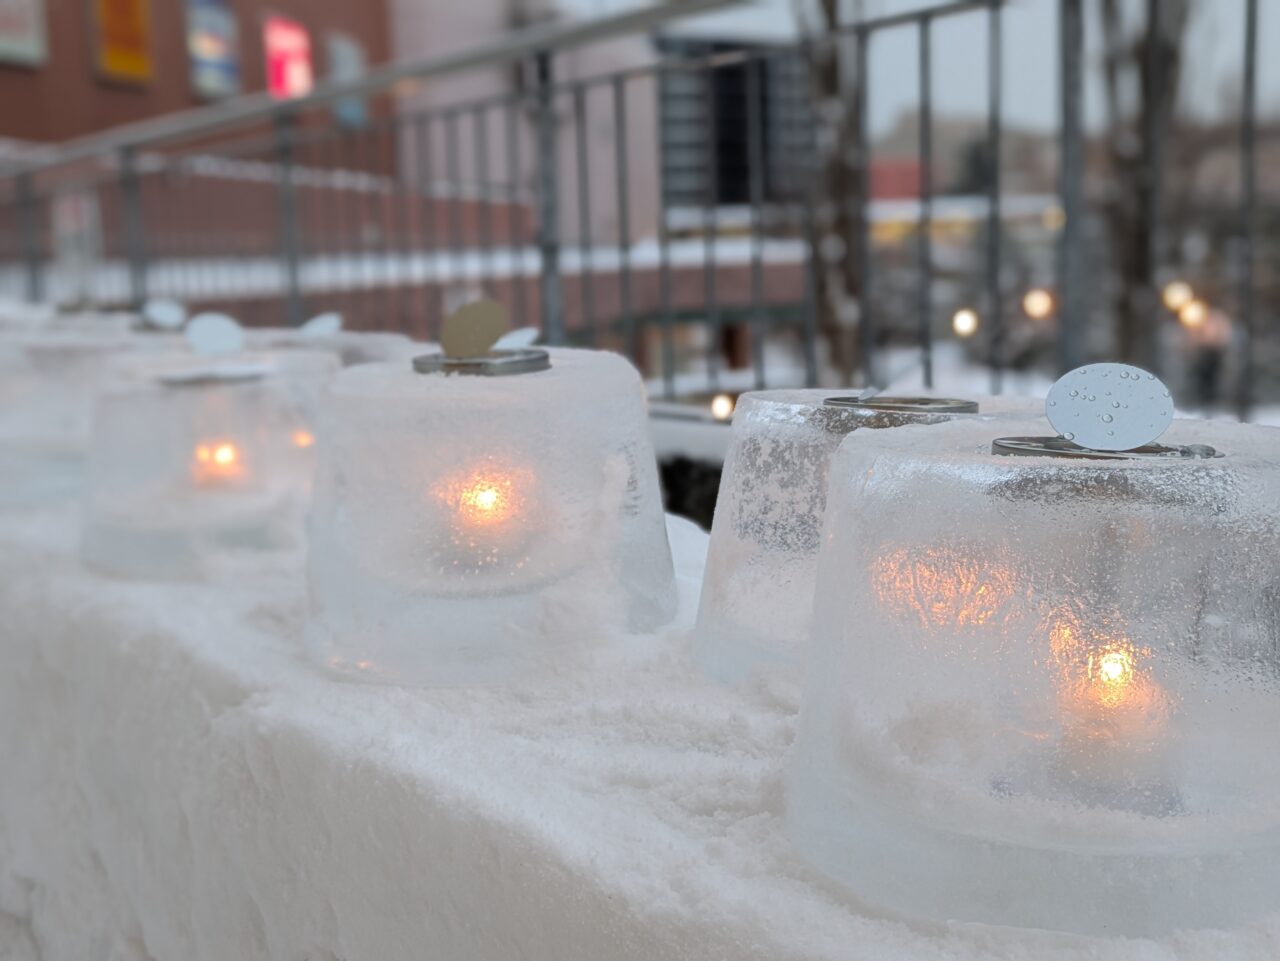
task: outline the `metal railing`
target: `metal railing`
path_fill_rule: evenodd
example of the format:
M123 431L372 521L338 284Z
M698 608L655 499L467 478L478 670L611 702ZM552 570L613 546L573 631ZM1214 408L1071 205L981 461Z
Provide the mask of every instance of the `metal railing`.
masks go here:
M1002 390L1015 304L1005 270L1025 252L1006 238L1011 223L1054 214L1061 221L1039 241L1052 252L1057 366L1068 369L1088 358L1087 320L1098 311L1090 286L1082 120L1083 0L1058 0L1061 110L1056 197L1009 197L1003 181L1002 0L965 0L852 24L786 44L652 48L648 37L671 19L734 4L735 0L681 0L599 20L539 25L457 54L383 67L288 102L258 95L126 126L35 152L0 173L0 291L27 297L134 305L159 294L230 311L251 323L294 324L321 310L339 309L353 328L393 328L430 338L450 306L483 292L508 304L514 325L538 324L548 342L603 345L624 351L674 396L696 381L697 389L819 382L825 339L856 335L859 378L870 385L890 381L885 346L915 343L923 385L933 384L935 343L955 306L980 301L992 391ZM981 145L985 182L967 198L939 197L934 140L935 26L961 16L986 18L987 106ZM876 38L891 31L915 31L919 93L918 196L905 210L874 200L868 103L876 92L867 67ZM1247 414L1257 390L1255 348L1264 331L1255 304L1257 0L1246 0L1236 294L1240 333L1236 403ZM852 48L857 190L848 198L819 197L819 126L808 86L815 48ZM826 240L815 209L832 201L853 204L853 235L843 238L860 282L856 326L828 331L817 275ZM48 227L71 195L89 196L100 226L98 249L68 266ZM941 266L934 236L953 221L969 232L960 267ZM412 97L476 76L491 87L420 107ZM1146 206L1152 285L1165 248L1158 201ZM368 99L367 123L347 128L329 116L326 108L353 97ZM875 238L881 224L905 224L906 250L892 250ZM1153 130L1147 177L1159 190L1160 130ZM943 280L970 293L940 295Z

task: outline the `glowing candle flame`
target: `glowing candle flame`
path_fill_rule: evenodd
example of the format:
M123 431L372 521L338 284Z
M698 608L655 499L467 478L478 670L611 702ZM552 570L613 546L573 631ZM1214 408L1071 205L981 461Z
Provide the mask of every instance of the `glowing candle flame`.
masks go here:
M435 487L433 493L444 509L455 554L454 563L468 569L518 563L523 554L533 520L532 495L535 484L532 472L487 461L444 480Z
M500 524L510 519L516 512L516 496L511 477L479 475L464 484L458 489L456 499L458 516L465 523L476 526L487 526Z
M195 449L193 471L196 481L204 483L215 483L241 477L245 471L239 448L233 443L224 441L199 444Z
M300 449L307 449L313 446L315 440L313 435L309 432L303 429L298 429L292 436L292 440L295 446Z

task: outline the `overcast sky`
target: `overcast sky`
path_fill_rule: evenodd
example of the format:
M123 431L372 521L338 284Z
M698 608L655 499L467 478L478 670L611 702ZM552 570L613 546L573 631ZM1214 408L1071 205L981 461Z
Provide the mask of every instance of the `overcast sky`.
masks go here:
M1057 0L1010 0L1004 13L1003 106L1007 123L1049 131L1057 128L1058 119ZM1180 107L1202 115L1221 115L1238 103L1244 38L1244 0L1198 0L1189 33L1188 70L1180 91ZM974 13L938 22L934 29L934 112L976 115L985 113L987 97L985 53L987 41L986 13ZM878 33L873 40L871 70L871 123L874 136L883 132L902 111L914 109L918 99L915 32L909 28ZM795 34L794 0L748 0L738 9L682 21L672 31L730 38L784 39ZM1260 0L1259 61L1259 108L1264 117L1280 114L1280 67L1267 53L1280 46L1280 2ZM1101 120L1100 47L1097 0L1085 0L1086 34L1086 123L1093 127ZM599 15L644 4L628 0L561 0L564 5L586 15ZM864 0L868 16L937 5L923 0Z

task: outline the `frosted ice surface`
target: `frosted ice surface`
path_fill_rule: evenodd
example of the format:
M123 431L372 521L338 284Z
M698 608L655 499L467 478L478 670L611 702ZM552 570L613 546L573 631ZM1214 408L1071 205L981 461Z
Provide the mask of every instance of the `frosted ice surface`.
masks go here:
M229 549L259 549L289 545L300 538L301 513L314 469L315 417L321 391L337 370L337 358L325 352L292 351L278 354L249 354L212 358L178 355L130 357L111 364L97 399L81 545L83 559L95 569L123 576L164 579L205 577L218 554Z
M339 330L328 333L321 331L308 331L298 328L248 328L246 332L247 343L251 349L266 350L305 349L320 349L332 351L340 357L344 366L366 363L401 361L431 350L431 345L414 341L402 334L392 332Z
M85 451L91 429L93 395L107 360L114 354L161 349L170 339L159 335L147 336L127 333L113 324L93 325L64 321L44 329L0 336L0 506L21 506L52 502L76 495L83 483Z
M711 676L730 683L757 667L797 667L808 639L819 542L825 509L829 460L842 439L855 428L891 428L910 423L938 423L956 416L823 406L825 398L850 394L835 389L751 392L741 396L733 416L731 445L726 457L713 525L710 551L695 635L695 652L700 665ZM1030 399L977 397L981 415L1042 412L1044 403Z
M1274 750L1280 702L1280 430L1179 420L1162 440L1170 444L1209 444L1227 455L1216 459L1097 460L994 456L989 447L996 435L1038 434L1037 422L957 423L852 434L835 455L816 597L813 650L788 789L789 832L806 857L875 903L914 915L1102 933L1151 934L1182 926L1230 926L1280 907L1280 770Z
M674 601L672 569L640 380L632 367L616 354L556 349L547 371L504 377L418 374L407 363L357 366L340 374L324 416L322 452L311 524L309 571L312 619L308 630L314 656L332 668L404 683L449 684L500 677L572 656L577 639L603 629L651 630L671 617Z

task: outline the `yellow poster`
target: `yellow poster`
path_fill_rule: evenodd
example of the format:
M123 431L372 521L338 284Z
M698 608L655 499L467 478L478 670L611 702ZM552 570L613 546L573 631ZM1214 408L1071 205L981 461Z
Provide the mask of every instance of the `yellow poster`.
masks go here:
M97 32L97 65L100 72L106 78L144 84L152 78L153 66L151 47L151 17L150 0L93 0L96 14Z

